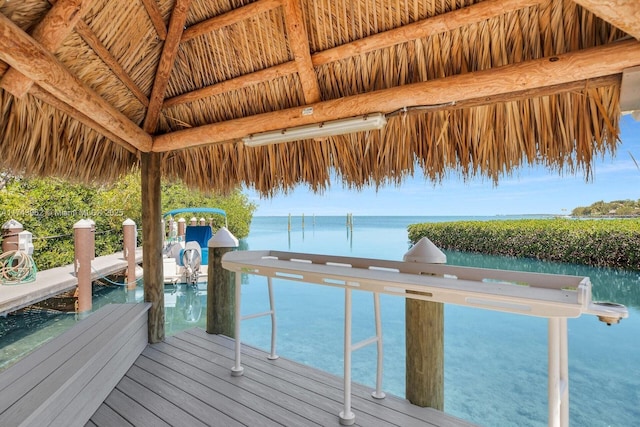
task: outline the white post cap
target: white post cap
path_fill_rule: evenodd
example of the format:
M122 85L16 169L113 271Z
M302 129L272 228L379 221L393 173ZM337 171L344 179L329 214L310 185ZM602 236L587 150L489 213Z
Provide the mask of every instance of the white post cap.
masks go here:
M186 219L184 217L180 217L182 218L179 218L178 222L184 223L185 221L186 223Z
M427 238L423 236L403 257L403 261L408 262L412 262L442 264L446 263L446 255L434 244Z
M127 218L122 224L123 226L127 226L136 225L135 221L129 218Z
M221 227L213 236L208 242L208 248L234 248L239 246L239 242L237 238L225 227Z
M92 226L92 225L88 220L82 219L80 220L74 224L73 228L75 229L84 228L91 228Z
M5 230L23 229L23 225L17 221L13 219L10 219L2 225L2 229Z

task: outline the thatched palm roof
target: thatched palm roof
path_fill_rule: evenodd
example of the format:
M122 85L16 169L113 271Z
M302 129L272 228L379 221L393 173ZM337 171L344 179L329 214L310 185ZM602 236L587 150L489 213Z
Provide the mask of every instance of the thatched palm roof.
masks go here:
M204 189L226 191L243 183L267 195L304 182L317 191L326 187L333 169L347 186L359 187L399 181L408 174L421 173L436 181L452 169L466 176L482 175L495 179L525 164L542 163L554 170L589 173L593 158L617 147L620 83L623 70L640 65L640 2L581 0L357 0L0 0L0 168L21 174L56 175L85 180L110 180L138 165L141 152L161 152L163 173ZM259 147L245 147L240 138L251 134L372 113L384 113L389 121L384 129Z

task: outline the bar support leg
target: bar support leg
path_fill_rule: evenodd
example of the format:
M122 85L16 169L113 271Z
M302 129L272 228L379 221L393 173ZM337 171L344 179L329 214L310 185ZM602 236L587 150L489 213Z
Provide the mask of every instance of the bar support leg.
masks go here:
M569 401L568 378L568 351L567 318L549 318L548 322L549 346L548 350L549 370L548 396L549 402L549 420L548 422L550 427L569 427Z
M380 312L380 297L379 293L375 292L373 293L374 301L375 325L377 342L377 359L376 382L376 389L371 396L377 399L382 399L386 397L385 393L382 390L383 362L383 351L382 326Z
M352 290L349 288L345 288L345 303L344 338L344 410L339 413L339 420L341 425L353 425L355 422L355 415L351 410L351 367L352 339L351 335L352 323Z
M280 357L276 354L276 340L277 328L275 306L275 301L273 291L272 282L272 278L268 276L268 290L270 306L271 324L272 328L271 341L271 347L270 354L266 357L270 360L275 360Z
M241 284L242 274L238 271L235 275L235 314L234 312L235 320L235 343L234 347L235 351L235 360L234 365L231 369L231 376L242 376L244 368L241 365L241 315Z

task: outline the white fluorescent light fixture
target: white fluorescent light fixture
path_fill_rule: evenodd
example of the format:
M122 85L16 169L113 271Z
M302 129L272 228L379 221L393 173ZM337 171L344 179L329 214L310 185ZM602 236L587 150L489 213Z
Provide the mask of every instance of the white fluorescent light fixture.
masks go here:
M246 146L259 146L279 143L300 140L318 138L364 131L381 129L385 126L387 121L385 115L381 113L375 113L366 115L308 125L254 134L241 138Z

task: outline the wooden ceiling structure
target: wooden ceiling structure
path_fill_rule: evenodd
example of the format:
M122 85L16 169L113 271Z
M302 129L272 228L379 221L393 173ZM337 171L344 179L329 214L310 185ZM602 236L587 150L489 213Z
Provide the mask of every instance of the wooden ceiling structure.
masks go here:
M161 173L202 189L225 192L244 184L267 196L302 183L319 192L328 186L333 172L350 188L398 182L421 167L425 177L437 182L449 171L498 179L525 164L541 163L554 170L589 173L593 157L616 148L618 130L620 81L623 70L640 65L640 5L636 1L558 0L369 0L365 1L245 0L0 0L0 144L0 168L25 175L55 175L81 180L110 181L140 163L140 153L162 153ZM241 140L246 135L373 113L385 113L389 119L386 129L264 147L245 147Z

